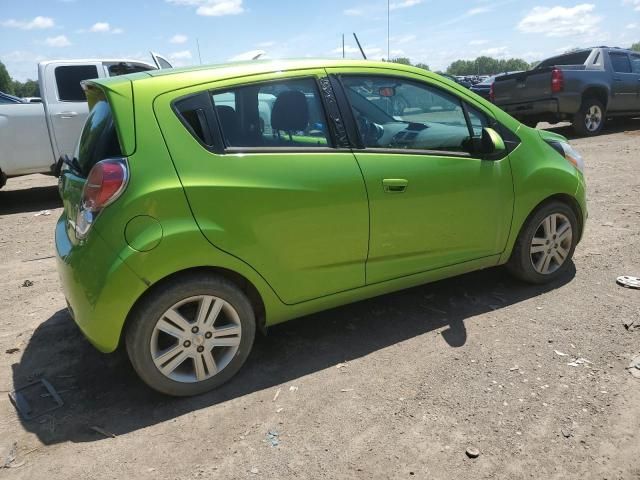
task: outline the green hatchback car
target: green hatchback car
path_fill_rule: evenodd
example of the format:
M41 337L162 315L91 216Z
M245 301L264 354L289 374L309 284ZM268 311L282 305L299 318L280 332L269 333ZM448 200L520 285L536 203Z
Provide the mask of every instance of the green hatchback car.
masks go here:
M65 209L56 227L58 269L71 314L88 339L104 353L125 345L134 369L155 390L180 397L205 392L229 380L241 367L251 350L256 331L290 319L362 299L477 270L505 264L516 277L535 284L553 281L566 270L583 231L587 215L582 160L562 136L527 128L496 107L452 81L420 69L395 64L363 61L302 60L257 62L146 72L84 83L91 110L74 159L66 159L59 186Z

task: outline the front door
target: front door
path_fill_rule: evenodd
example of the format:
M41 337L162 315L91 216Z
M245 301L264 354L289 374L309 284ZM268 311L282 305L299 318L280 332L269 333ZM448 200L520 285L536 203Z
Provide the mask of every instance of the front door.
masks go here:
M422 80L399 77L365 75L351 75L344 73L340 78L355 118L363 148L356 150L355 154L365 178L370 204L370 247L366 271L368 284L374 283L495 255L503 251L508 236L513 205L513 187L508 157L497 160L483 160L474 155L471 137L482 135L482 128L492 122L487 112Z
M277 81L268 81L273 76L255 77L254 83L226 87L217 83L193 97L175 103L178 115L170 109L175 93L156 103L156 111L171 154L195 217L203 233L213 245L243 260L261 274L285 303L292 304L364 286L369 227L367 196L363 178L350 148L339 148L331 134L317 82L326 73L320 70L282 74ZM216 123L220 128L209 128Z

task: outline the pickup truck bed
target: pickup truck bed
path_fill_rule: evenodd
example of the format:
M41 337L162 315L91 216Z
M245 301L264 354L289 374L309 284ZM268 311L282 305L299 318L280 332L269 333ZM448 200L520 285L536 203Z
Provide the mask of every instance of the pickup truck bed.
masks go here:
M579 134L594 135L600 133L607 117L620 116L631 116L640 113L640 54L623 50L601 47L571 53L546 60L533 70L504 76L497 78L494 84L493 101L504 110L527 124L533 125L540 121L555 123L562 121L571 121Z

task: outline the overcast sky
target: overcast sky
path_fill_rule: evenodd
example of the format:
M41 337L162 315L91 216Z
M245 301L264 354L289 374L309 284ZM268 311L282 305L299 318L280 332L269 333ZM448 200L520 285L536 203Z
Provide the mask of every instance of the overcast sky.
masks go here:
M6 64L11 75L16 79L36 78L36 63L44 59L113 57L149 60L148 49L163 53L178 65L199 64L195 38L199 39L203 64L251 58L262 50L267 57L341 57L341 33L347 34L347 56L359 56L350 32L356 32L370 57L379 59L387 56L387 0L109 0L0 0L0 60ZM390 0L391 56L409 56L413 62L425 62L435 69L442 69L455 59L489 55L501 58L514 56L533 61L579 46L605 45L626 47L640 39L640 0L602 0L580 3L575 1L457 0Z

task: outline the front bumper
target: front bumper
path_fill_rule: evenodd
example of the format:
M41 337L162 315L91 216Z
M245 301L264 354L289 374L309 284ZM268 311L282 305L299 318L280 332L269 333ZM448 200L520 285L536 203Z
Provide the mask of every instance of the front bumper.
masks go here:
M56 225L55 238L57 257L57 267L62 288L67 300L72 317L88 340L99 350L106 353L114 351L118 346L123 326L128 314L135 302L146 289L146 285L120 258L104 241L96 230L92 231L83 245L73 245L68 237L66 227L66 218L63 214Z

